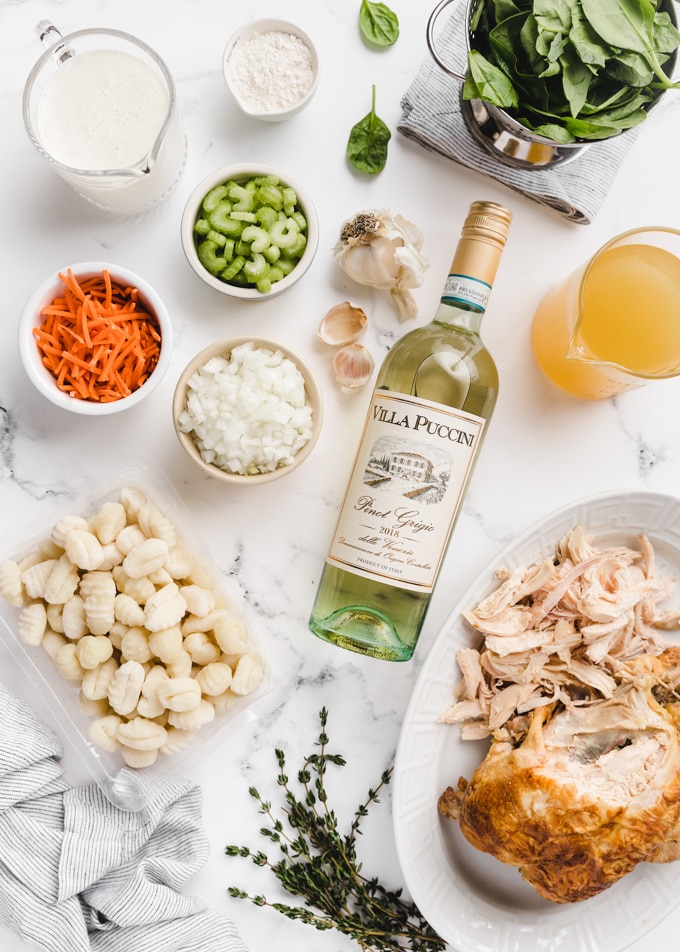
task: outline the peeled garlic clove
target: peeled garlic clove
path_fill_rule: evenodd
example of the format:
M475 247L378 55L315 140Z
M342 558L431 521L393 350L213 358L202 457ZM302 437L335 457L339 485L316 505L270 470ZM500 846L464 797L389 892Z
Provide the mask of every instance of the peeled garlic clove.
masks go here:
M334 346L341 346L356 342L362 335L366 328L368 317L362 309L346 301L331 308L321 322L317 331L317 338L324 343Z
M333 367L336 379L343 393L351 393L360 389L370 380L374 367L374 359L366 347L360 344L354 343L341 347L334 356Z

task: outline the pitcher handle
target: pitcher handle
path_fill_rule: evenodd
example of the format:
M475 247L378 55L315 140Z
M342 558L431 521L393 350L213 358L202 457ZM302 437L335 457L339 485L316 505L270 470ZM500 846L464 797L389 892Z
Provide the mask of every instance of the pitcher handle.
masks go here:
M40 20L34 29L40 41L46 49L51 51L57 67L61 65L67 60L75 54L65 41L63 35L51 21L47 20Z
M465 82L465 76L454 70L442 60L436 48L434 38L434 30L437 21L444 8L450 4L453 0L441 0L441 2L437 5L428 19L426 35L427 43L430 53L435 61L441 69L449 75L461 82Z

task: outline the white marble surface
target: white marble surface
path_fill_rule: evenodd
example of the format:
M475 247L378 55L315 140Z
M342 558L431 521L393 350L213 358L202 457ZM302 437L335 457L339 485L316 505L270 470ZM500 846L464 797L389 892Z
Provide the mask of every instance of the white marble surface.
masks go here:
M2 168L0 196L4 288L0 337L0 500L3 544L21 537L25 523L44 512L82 475L92 479L143 451L155 458L172 481L223 572L235 578L271 632L287 646L300 664L296 689L276 715L243 728L201 763L194 775L205 793L205 822L213 848L208 863L187 888L235 921L250 949L295 948L300 952L341 952L356 947L337 933L322 933L226 896L227 885L241 882L275 896L275 884L264 872L223 856L229 841L261 846L257 809L247 792L250 784L275 797L273 747L286 748L292 765L313 746L320 706L328 706L330 738L349 760L334 794L350 813L392 759L410 691L424 658L452 605L499 548L544 515L580 497L609 490L638 489L677 493L680 481L679 382L662 383L599 404L570 400L542 379L529 350L531 314L545 291L614 234L634 225L680 223L677 159L680 143L680 100L666 104L646 124L592 225L574 226L498 185L426 152L394 133L386 171L370 179L354 175L343 158L347 133L370 106L370 83L377 84L377 112L395 130L401 97L426 53L425 26L431 4L393 0L402 24L397 46L381 53L364 46L357 31L358 0L252 0L247 5L229 0L1 0L0 9ZM484 338L497 361L502 383L500 401L413 661L402 665L375 661L323 644L308 632L307 617L363 420L368 394L342 395L330 376L330 355L315 340L316 325L331 305L349 298L371 315L367 343L378 361L403 331L385 296L349 283L330 255L343 219L364 208L387 206L420 225L431 267L417 293L420 324L433 313L467 206L478 197L505 202L515 213L511 236L484 324ZM187 168L176 192L158 210L132 220L110 218L78 197L49 170L27 141L21 118L22 85L40 50L33 26L47 16L64 32L98 24L134 33L158 49L175 76L189 141ZM173 363L161 387L137 410L96 421L63 414L32 389L18 361L15 331L23 302L50 270L93 257L134 268L156 286L170 310L176 336ZM176 378L191 355L218 337L252 332L283 341L309 359L323 387L327 407L321 440L299 472L276 485L238 491L201 478L184 457L173 432L169 406ZM201 284L183 259L178 226L185 199L199 179L220 165L249 160L277 165L304 183L317 205L322 233L317 258L304 281L280 298L248 305L230 304ZM221 54L231 29L255 15L285 16L299 23L318 43L323 74L316 98L307 110L285 124L260 123L241 116L227 95L220 69ZM389 790L367 824L360 846L366 870L397 886L402 880L392 835ZM632 946L633 952L670 952L677 944L680 909ZM0 929L4 952L23 952L24 944ZM0 675L22 688L5 658Z

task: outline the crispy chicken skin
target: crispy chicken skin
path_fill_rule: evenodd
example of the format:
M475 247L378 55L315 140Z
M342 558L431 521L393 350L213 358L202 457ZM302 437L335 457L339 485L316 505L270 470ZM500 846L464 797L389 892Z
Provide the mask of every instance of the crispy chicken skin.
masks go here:
M528 731L519 744L504 736L492 742L488 754L468 781L460 780L457 790L450 786L438 800L441 814L457 820L464 836L475 847L517 867L523 878L544 898L556 903L573 903L595 896L645 861L666 861L678 859L680 834L680 706L676 693L680 680L680 648L673 647L658 655L644 654L629 660L612 696L580 707L555 704L533 710Z

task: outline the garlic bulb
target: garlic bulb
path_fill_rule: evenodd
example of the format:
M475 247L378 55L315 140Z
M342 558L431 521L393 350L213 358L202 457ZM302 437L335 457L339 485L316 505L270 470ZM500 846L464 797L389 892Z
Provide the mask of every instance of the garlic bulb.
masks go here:
M363 310L346 301L331 308L321 322L317 331L317 339L332 346L340 346L356 342L362 335L366 329L368 318Z
M370 380L374 367L374 359L366 347L360 344L353 343L341 347L334 356L333 363L333 369L341 390L346 393L352 393L360 389Z
M343 224L340 238L334 249L336 259L347 275L358 283L389 291L397 309L400 321L417 315L417 308L410 289L420 286L428 264L421 254L423 236L417 226L400 215L393 216L385 210L361 212Z

